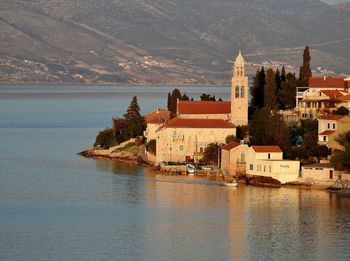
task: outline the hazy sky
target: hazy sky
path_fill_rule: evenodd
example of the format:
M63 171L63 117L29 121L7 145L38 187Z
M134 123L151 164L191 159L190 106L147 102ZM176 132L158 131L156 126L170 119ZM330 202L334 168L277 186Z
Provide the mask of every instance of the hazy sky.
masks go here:
M324 2L332 4L335 3L350 2L350 0L321 0Z

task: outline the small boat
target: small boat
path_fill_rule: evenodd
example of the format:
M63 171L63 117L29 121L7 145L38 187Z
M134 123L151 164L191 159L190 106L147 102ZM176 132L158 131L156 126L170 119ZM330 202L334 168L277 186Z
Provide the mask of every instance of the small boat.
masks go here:
M227 186L232 187L237 187L238 183L236 182L232 182L230 183L226 183L223 185Z
M186 170L188 174L193 175L194 175L194 174L196 171L196 169L194 165L190 164L186 164Z

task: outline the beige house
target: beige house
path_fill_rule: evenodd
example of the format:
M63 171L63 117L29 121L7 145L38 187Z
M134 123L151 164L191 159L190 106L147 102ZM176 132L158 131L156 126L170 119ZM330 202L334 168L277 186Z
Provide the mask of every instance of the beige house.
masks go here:
M333 111L342 106L350 109L350 97L349 93L350 85L350 78L338 77L311 77L309 80L309 87L297 87L296 104L296 110L299 114L301 118L316 118L324 115Z
M224 173L226 175L228 174L233 176L239 174L245 174L246 168L246 154L248 149L249 149L248 145L235 142L232 142L222 147L221 154L221 169Z
M350 116L340 115L334 115L330 114L318 119L318 143L321 145L325 145L329 148L333 150L344 150L344 147L339 144L336 140L339 135L347 132L350 131Z
M314 164L306 165L302 167L302 178L307 181L316 182L333 182L337 180L340 176L340 172L335 171L333 166L331 164L327 163L321 163L319 164Z
M170 111L166 109L162 109L158 108L156 110L144 116L147 126L146 130L144 131L144 135L148 142L149 141L154 139L156 139L156 131L163 125L167 123L170 119Z
M271 177L283 183L295 181L299 178L300 161L283 160L283 153L281 149L277 146L253 146L248 149L247 153L246 164L246 171L247 175L256 176L262 176Z
M205 148L211 143L225 143L225 140L228 135L236 135L236 127L230 122L218 119L184 119L174 118L161 127L157 132L156 146L157 154L157 163L164 162L187 162L193 160L196 162L202 158Z

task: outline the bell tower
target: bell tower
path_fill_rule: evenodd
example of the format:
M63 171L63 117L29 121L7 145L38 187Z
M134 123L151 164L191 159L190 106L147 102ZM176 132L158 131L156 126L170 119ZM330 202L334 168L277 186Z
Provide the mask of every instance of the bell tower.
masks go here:
M231 84L231 122L237 126L248 125L248 99L249 95L248 84L248 77L245 76L245 64L244 59L240 50L239 53L235 60L233 68L233 72Z

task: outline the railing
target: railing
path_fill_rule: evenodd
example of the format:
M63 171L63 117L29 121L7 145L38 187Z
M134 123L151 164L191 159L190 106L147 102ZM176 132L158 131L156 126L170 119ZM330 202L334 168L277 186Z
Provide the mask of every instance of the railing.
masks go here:
M173 140L183 140L184 139L184 135L178 134L180 135L173 135Z

